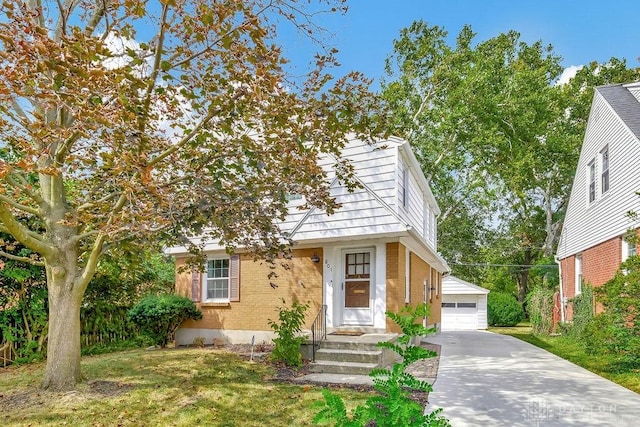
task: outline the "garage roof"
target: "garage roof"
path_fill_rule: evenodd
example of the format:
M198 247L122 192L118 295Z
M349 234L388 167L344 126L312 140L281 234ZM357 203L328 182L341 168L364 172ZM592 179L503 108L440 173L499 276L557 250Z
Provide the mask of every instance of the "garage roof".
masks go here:
M487 294L490 292L489 290L468 282L453 276L449 275L442 278L442 291L443 295L453 295L468 294L472 295Z

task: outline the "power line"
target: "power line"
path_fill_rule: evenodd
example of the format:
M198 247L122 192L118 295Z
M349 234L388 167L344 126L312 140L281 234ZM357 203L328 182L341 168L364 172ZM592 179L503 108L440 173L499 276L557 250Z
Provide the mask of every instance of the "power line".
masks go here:
M558 264L533 264L535 265L530 264L526 265L527 264L504 264L482 263L472 263L452 262L448 262L448 264L455 265L467 266L488 267L530 267L528 268L535 267L539 267L558 268Z

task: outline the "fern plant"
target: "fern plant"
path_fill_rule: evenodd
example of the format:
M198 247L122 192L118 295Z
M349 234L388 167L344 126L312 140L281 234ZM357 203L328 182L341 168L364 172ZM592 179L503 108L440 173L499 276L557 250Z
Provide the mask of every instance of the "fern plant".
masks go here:
M408 306L398 313L389 312L385 314L402 329L402 335L397 339L397 343L385 342L377 343L378 347L387 348L395 352L401 359L389 369L374 369L370 374L373 378L375 390L380 394L370 397L364 404L357 407L349 415L341 398L327 390L323 390L325 401L320 403L321 409L314 418L314 423L332 423L335 427L370 426L386 427L405 426L439 427L451 425L441 414L441 409L437 410L425 415L423 406L408 397L411 390L426 392L432 391L432 386L428 382L419 380L406 371L406 367L419 360L434 357L436 353L412 344L415 338L435 332L433 329L428 329L416 322L428 314L426 305L420 305L412 308Z

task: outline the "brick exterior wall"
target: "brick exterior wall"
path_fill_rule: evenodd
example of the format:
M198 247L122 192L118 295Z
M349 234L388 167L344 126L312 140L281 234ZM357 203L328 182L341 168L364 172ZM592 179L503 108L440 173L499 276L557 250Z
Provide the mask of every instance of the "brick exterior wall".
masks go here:
M387 311L397 312L406 305L405 301L406 293L406 271L405 264L407 247L399 243L387 243L386 248L387 259L386 261ZM434 269L430 269L430 265L412 252L409 259L410 265L410 301L409 305L416 305L423 301L423 280L427 278L430 284L438 282L438 289L441 289L441 283L442 275ZM436 297L435 290L429 303L430 313L428 320L429 325L441 322L441 290ZM386 327L388 332L401 332L400 328L392 321L386 318ZM432 277L429 281L429 269L432 273Z
M581 252L582 258L582 269L583 283L588 284L594 287L599 287L611 279L619 268L622 260L622 252L623 236L618 236L585 250ZM571 300L575 295L575 285L576 281L575 274L575 255L560 260L562 275L562 282L564 297ZM565 309L565 320L569 321L573 319L572 305L568 303ZM597 307L597 311L601 311L601 307Z
M397 242L392 243L387 243L386 248L386 311L397 312L403 304L404 300L405 274L404 262L405 258L405 247ZM395 323L386 317L386 327L388 331L399 332L399 328L396 327Z
M307 320L306 328L310 327L313 320L322 305L322 263L312 263L311 258L315 252L323 260L322 248L293 250L293 256L289 262L290 270L279 266L274 270L279 276L269 280L268 274L272 271L265 262L255 262L250 255L240 255L240 301L226 304L218 304L196 303L204 315L201 321L185 321L181 327L188 328L241 330L272 331L268 324L268 319L278 320L276 307L281 306L283 297L288 307L294 299L302 303L307 302L311 304L306 316ZM185 259L176 259L176 293L190 297L191 291L191 272L179 273L178 268L185 263ZM275 290L270 285L270 281L278 285Z

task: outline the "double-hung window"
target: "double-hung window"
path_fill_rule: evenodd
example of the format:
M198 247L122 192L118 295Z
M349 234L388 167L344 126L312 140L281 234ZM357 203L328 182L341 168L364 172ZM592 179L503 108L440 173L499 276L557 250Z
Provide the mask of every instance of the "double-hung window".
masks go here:
M403 166L401 170L400 194L399 195L400 201L402 205L407 211L409 207L409 173L407 168Z
M582 254L576 255L575 260L575 295L581 294L582 290L583 270L583 263Z
M606 147L600 152L601 162L601 192L602 194L606 193L609 189L609 150L608 146L604 146Z
M594 202L596 197L596 163L594 158L588 165L588 176L589 180L588 191L588 197L589 203Z
M219 259L211 259L207 261L206 278L203 284L204 288L204 301L215 302L228 302L230 299L230 291L229 258L223 258Z

